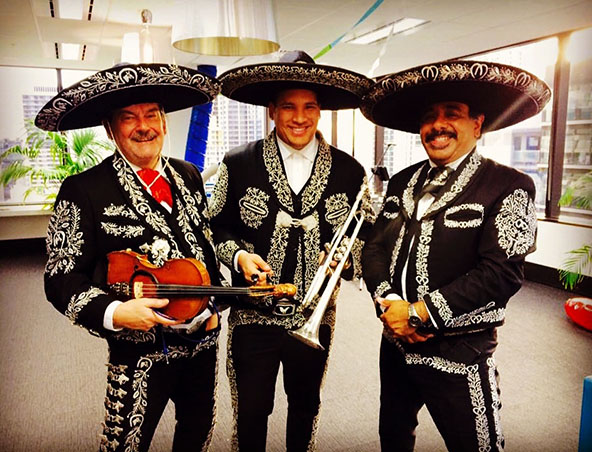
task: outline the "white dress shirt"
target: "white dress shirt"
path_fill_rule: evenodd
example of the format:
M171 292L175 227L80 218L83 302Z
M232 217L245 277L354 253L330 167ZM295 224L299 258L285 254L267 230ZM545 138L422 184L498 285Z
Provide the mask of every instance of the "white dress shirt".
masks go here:
M304 148L297 150L285 143L278 137L277 139L280 152L284 165L289 185L295 194L299 194L302 189L310 177L318 148L318 141L315 136Z

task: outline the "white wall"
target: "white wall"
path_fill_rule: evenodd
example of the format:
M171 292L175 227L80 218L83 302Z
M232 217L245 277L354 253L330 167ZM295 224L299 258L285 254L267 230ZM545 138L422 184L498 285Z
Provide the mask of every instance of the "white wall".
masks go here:
M563 262L566 257L566 253L587 244L592 244L592 229L588 227L569 225L546 221L538 221L537 250L527 257L527 261L533 263L553 268L558 268ZM589 269L585 274L592 277L592 272Z

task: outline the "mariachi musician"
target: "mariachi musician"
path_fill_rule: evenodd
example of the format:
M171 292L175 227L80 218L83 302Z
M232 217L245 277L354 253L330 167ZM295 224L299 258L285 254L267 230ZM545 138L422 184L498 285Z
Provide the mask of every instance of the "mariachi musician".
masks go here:
M294 282L298 289L295 302L302 301L319 266L319 254L348 216L365 179L364 169L354 158L328 144L317 129L321 109L336 110L357 107L361 97L373 83L366 77L340 68L318 65L303 51L286 52L279 62L239 67L226 72L220 78L223 94L238 101L267 107L276 127L266 138L246 144L228 152L220 166L211 206L212 223L218 258L233 271L233 283L242 286L253 281ZM299 303L267 305L259 303L233 307L229 318L228 371L236 422L232 447L251 452L265 451L268 416L272 413L278 368L282 364L284 385L288 400L288 411L286 447L290 451L314 450L320 404L320 388L324 376L335 319L335 306L329 306L320 325L320 343L325 350L315 349L290 336L288 332L302 326L307 316ZM353 248L352 270L359 275L362 241L356 239ZM364 205L370 210L367 189Z
M537 225L534 182L528 175L483 156L478 144L483 132L498 130L540 113L552 93L543 81L522 69L502 64L478 61L456 60L425 65L381 77L362 103L362 112L376 125L419 134L428 158L401 171L390 179L382 208L363 250L363 274L384 327L380 353L381 401L379 427L382 451L413 451L419 410L426 406L448 449L452 451L503 451L504 439L499 414L501 406L494 351L497 345L497 328L504 323L508 300L518 291L523 281L525 256L534 250Z
M163 142L167 129L165 113L211 101L220 92L217 80L192 69L166 64L120 65L101 71L58 93L37 115L36 125L44 130L57 131L104 125L117 150L97 166L64 181L57 197L47 236L48 260L45 269L45 291L50 302L74 323L107 340L109 347L105 420L99 450L147 451L157 424L169 399L175 403L176 421L173 450L206 450L210 442L214 423L218 321L212 304L196 317L182 322L157 313L170 302L161 297L126 299L109 293L105 284L108 253L126 249L146 255L151 264L158 266L172 258L194 258L204 264L213 284L220 284L207 213L207 203L200 174L192 164L162 156Z

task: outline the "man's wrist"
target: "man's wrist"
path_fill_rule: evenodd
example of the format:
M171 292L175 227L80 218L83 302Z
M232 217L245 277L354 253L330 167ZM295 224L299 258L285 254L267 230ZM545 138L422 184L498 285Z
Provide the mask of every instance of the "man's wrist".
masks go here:
M430 320L430 316L424 301L420 299L420 301L413 303L414 308L424 324L426 323Z
M413 327L414 328L418 328L422 326L423 324L423 320L418 313L415 307L415 304L411 303L408 306L408 320L409 326Z

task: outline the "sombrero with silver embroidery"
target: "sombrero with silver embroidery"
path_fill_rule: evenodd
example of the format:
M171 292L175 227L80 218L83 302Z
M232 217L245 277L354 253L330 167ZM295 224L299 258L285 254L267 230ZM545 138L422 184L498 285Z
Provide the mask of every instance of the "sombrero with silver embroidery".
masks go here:
M363 114L372 122L381 126L413 133L419 133L421 116L428 106L438 102L452 101L466 103L474 113L483 113L485 117L483 131L497 130L517 123L539 113L550 99L551 91L546 83L527 71L508 65L487 62L458 60L442 62L418 67L378 78L375 85L364 98L360 108Z
M193 69L175 65L153 63L155 64L124 64L100 71L61 91L42 108L35 119L36 126L44 130L58 131L97 126L115 109L139 103L159 103L168 113L211 101L220 92L220 83L214 78Z
M279 62L244 66L232 69L221 75L219 79L222 84L222 94L234 100L255 105L266 106L273 100L280 91L288 89L308 89L316 92L321 109L330 110L357 108L362 97L373 84L372 80L360 74L341 68L315 64L314 60L307 54L301 51L290 51L283 54Z

